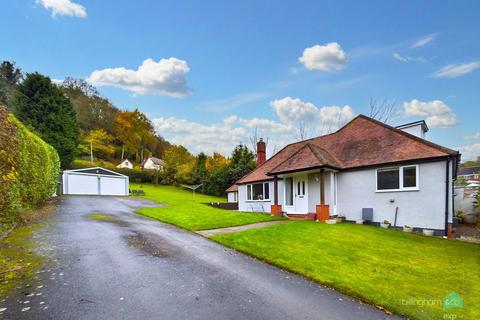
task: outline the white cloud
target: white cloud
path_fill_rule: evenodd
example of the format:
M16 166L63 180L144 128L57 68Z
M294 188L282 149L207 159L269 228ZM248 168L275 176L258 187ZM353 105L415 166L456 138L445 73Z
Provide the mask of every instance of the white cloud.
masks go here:
M354 116L353 110L348 106L342 107L333 106L329 107L318 107L310 103L288 97L272 101L271 105L281 121L261 118L252 118L248 119L233 115L226 118L221 123L205 124L173 117L169 118L160 117L153 119L156 131L172 143L184 145L193 153L205 152L210 153L216 151L228 156L235 146L240 143L246 144L250 147L250 137L257 128L259 136L269 140L267 154L271 154L287 144L299 140L299 123L306 124L314 136L335 130Z
M399 54L400 53L395 53L394 52L393 57L396 59L403 62L407 62L408 60L408 58Z
M265 98L269 96L269 94L260 92L247 92L249 93L244 93L225 98L217 99L205 102L196 107L203 111L222 112L230 110L235 109L243 105Z
M112 86L121 88L140 95L147 94L151 94L181 98L186 97L190 91L187 84L186 75L190 70L186 61L172 57L167 59L162 59L157 62L151 59L147 59L139 66L137 70L127 69L123 67L111 68L93 71L87 79L87 81L97 86Z
M465 136L465 139L470 140L479 140L480 142L480 132L478 132L474 133L475 134Z
M479 61L475 61L470 63L460 64L451 64L444 67L437 71L433 74L433 77L438 78L453 78L462 76L471 72L479 68L480 68L480 59Z
M461 154L462 161L476 160L478 156L479 158L480 156L480 143L476 143L476 144L467 145L459 147L458 148Z
M336 129L354 117L353 109L349 106L340 107L338 106L328 106L318 107L309 102L305 102L298 98L284 97L286 98L271 101L270 104L279 118L284 122L294 126L303 123L322 133L325 131L331 131Z
M449 106L442 101L438 100L435 100L427 102L422 102L416 99L409 102L404 102L404 116L416 116L425 117L426 122L428 126L433 127L437 127L444 128L456 126L458 122L457 118Z
M85 7L81 5L70 0L36 0L36 3L40 4L46 9L51 11L54 17L58 15L61 16L72 16L76 17L85 18L87 14Z
M155 118L153 121L156 131L170 142L183 145L192 152L196 154L202 151L210 154L214 152L219 152L227 156L231 153L235 146L242 142L251 148L249 137L257 127L259 136L269 140L269 146L267 151L270 156L273 150L272 145L284 145L294 141L295 135L295 128L272 120L255 118L251 119L246 119L235 116L230 116L220 123L208 124L209 125L177 118Z
M416 48L425 46L430 43L433 42L438 35L438 33L432 33L416 41L412 44L410 48Z
M427 59L420 57L414 57L398 54L400 53L394 53L393 56L396 59L403 62L415 61L420 62L426 62L427 60Z
M318 70L330 72L331 71L336 71L340 70L344 68L347 62L347 56L338 43L334 42L325 45L315 45L311 47L304 49L303 54L298 60L309 70Z

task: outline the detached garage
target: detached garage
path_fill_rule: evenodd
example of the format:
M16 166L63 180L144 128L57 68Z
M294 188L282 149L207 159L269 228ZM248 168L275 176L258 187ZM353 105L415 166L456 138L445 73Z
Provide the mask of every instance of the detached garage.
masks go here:
M94 167L92 168L87 168L72 170L67 170L63 172L63 194L78 195L107 195L128 196L129 192L129 177L116 172L99 167Z

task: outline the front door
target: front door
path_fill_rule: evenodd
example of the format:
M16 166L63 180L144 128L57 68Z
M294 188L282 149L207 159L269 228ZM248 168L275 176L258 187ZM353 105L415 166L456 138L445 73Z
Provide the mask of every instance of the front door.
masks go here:
M293 180L294 180L294 195L295 193L294 201L295 213L303 214L308 213L308 184L307 175L302 175L298 176L295 176Z

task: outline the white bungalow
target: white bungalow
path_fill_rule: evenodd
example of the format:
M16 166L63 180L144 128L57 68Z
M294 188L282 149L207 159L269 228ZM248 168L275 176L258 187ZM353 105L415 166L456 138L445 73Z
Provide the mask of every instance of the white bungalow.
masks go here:
M128 159L124 159L118 166L117 164L117 168L124 168L133 169L133 165Z
M393 227L412 226L418 229L433 229L437 235L446 235L451 229L453 206L453 183L460 158L459 152L441 146L424 139L427 125L422 121L395 128L363 115L359 115L343 127L334 133L290 144L265 161L265 143L260 141L258 147L258 167L236 182L238 189L239 211L257 211L270 212L274 215L286 215L300 217L316 216L320 220L325 220L334 215L343 215L348 221L367 220L374 224L388 220Z

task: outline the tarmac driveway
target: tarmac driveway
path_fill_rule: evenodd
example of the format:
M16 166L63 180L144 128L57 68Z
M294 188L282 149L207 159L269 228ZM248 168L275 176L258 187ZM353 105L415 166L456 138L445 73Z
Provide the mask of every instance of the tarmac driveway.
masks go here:
M129 198L85 196L81 197L64 197L56 214L48 220L45 227L34 234L38 253L48 257L49 262L43 269L38 271L37 279L18 287L0 306L7 308L0 317L7 319L253 319L381 319L392 318L381 311L308 280L226 248L196 234L132 213L135 208L159 205L145 200ZM30 309L22 311L26 300Z

